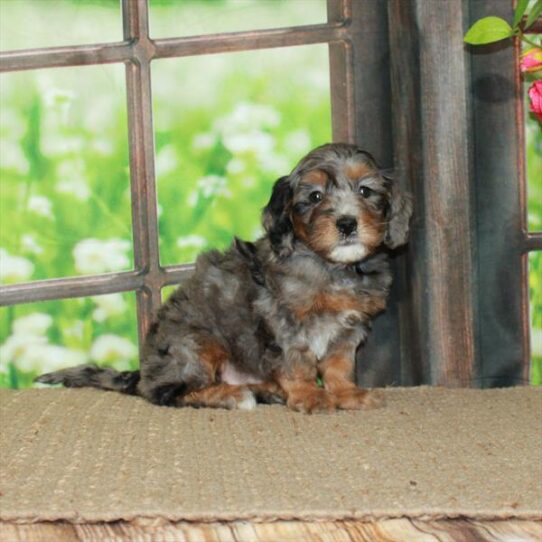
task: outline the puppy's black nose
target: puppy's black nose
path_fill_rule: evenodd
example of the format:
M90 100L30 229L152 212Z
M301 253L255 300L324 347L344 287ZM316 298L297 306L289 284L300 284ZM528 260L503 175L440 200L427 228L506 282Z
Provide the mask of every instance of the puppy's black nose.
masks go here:
M337 228L340 232L346 236L350 235L353 232L357 229L357 221L355 217L349 216L343 216L337 220L336 224Z

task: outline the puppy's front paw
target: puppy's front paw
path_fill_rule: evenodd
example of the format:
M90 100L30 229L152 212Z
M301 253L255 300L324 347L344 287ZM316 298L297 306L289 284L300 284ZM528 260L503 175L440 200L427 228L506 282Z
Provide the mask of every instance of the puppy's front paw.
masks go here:
M328 412L335 409L335 402L333 397L325 390L316 388L317 389L309 389L290 394L288 398L287 405L290 408L297 411L309 414L317 412Z
M370 409L379 408L385 405L385 399L381 392L377 391L370 391L358 388L348 388L334 392L335 403L337 408L347 410Z

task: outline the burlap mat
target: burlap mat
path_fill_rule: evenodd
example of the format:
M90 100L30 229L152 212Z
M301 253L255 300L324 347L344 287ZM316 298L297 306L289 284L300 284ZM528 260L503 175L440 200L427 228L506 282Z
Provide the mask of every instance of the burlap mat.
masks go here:
M252 411L194 410L152 406L141 399L92 390L54 390L0 391L1 419L0 519L20 522L62 519L75 522L159 517L171 520L298 519L369 519L406 516L424 518L542 518L542 388L520 388L501 390L447 390L436 388L386 390L387 407L376 411L302 415L278 406L261 406Z

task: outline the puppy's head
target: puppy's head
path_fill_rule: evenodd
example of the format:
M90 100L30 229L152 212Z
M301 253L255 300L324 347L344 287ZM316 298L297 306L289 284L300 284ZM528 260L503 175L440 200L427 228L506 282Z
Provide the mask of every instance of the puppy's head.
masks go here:
M411 198L402 192L390 178L383 175L370 154L353 145L345 144L327 144L312 151L300 161L289 176L280 178L275 184L271 198L263 213L263 224L275 252L282 257L294 251L295 242L301 242L313 251L330 262L348 264L362 260L382 245L394 248L406 243L411 209Z

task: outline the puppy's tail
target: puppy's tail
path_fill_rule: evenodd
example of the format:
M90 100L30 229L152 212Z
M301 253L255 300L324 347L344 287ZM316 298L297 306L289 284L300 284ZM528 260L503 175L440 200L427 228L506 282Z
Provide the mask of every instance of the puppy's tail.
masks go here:
M34 382L49 384L62 384L66 387L92 387L105 390L110 390L132 395L138 394L137 385L140 379L140 371L124 371L120 372L110 368L101 368L95 365L89 364L74 367L43 374L35 379Z

